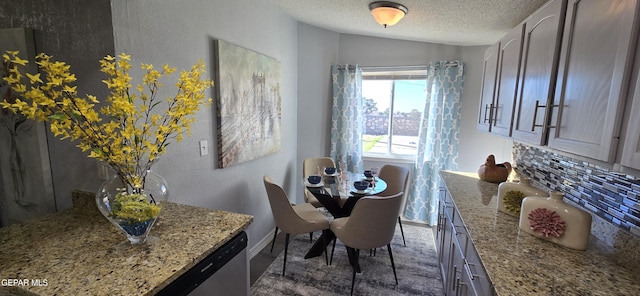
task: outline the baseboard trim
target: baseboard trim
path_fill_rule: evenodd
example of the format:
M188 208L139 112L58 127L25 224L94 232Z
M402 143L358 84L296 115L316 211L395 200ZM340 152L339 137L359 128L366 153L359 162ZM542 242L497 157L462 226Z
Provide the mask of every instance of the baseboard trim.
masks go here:
M249 257L250 259L259 254L261 250L271 243L272 240L274 235L274 231L276 231L276 229L273 230L269 232L268 232L266 236L265 236L257 243L252 247L249 250Z

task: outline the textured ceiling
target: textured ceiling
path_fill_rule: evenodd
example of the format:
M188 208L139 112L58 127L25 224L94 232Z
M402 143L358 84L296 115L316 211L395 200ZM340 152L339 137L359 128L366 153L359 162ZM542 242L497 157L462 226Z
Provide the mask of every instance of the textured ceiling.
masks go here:
M270 0L278 5L287 13L300 22L341 33L437 43L456 45L487 45L492 44L549 0L401 0L397 2L406 6L409 12L398 24L385 28L375 22L368 8L368 4L375 0Z

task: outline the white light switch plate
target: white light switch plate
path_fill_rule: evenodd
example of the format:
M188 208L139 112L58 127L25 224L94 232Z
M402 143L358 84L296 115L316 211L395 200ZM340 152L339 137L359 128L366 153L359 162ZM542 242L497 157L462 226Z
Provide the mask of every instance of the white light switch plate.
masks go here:
M208 147L207 140L202 140L200 141L199 142L200 150L200 154L201 156L205 156L208 155Z

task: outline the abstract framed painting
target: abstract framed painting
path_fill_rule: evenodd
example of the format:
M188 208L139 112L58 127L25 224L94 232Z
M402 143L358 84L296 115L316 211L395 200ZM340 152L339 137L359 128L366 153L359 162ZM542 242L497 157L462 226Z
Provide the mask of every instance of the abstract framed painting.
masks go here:
M280 62L272 58L222 40L215 40L214 51L215 84L214 88L217 105L217 119L218 165L221 169L279 152L281 145L281 66Z

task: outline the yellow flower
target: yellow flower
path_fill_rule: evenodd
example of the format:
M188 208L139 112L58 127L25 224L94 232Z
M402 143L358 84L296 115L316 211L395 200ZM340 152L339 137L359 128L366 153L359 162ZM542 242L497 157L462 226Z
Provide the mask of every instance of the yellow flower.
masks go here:
M23 66L27 64L28 62L28 60L24 60L20 59L17 55L14 55L14 59L11 60L12 63L15 63Z
M43 82L40 78L40 73L33 75L29 73L25 73L25 74L30 80L31 84L38 83L36 82L43 83Z
M66 92L71 93L75 93L76 91L76 87L78 86L74 86L72 87L68 85L65 85L63 90Z
M83 151L89 151L88 156L104 161L113 167L130 188L140 188L146 172L173 138L179 142L195 120L193 116L201 106L209 106L212 102L211 98L206 98L205 92L214 82L201 78L205 72L204 64L201 60L189 70L181 72L175 86L177 88L176 95L164 101L157 97L163 80L169 78L176 69L164 64L161 71L155 70L152 64L141 64L141 68L145 73L142 79L142 83L135 86L130 85L133 78L129 75L131 56L123 53L116 58L108 55L99 61L101 71L107 76L103 81L111 92L102 100L91 94L85 98L77 97L77 86L72 84L77 80L74 74L70 73L70 66L43 53L37 55L35 63L41 73L32 74L24 71L28 61L19 57L19 52L7 51L2 57L4 61L12 64L8 74L4 79L20 97L11 103L4 100L0 101L0 107L16 113L20 113L32 119L49 122L50 130L56 137L78 141L77 146ZM103 105L96 111L96 104Z

